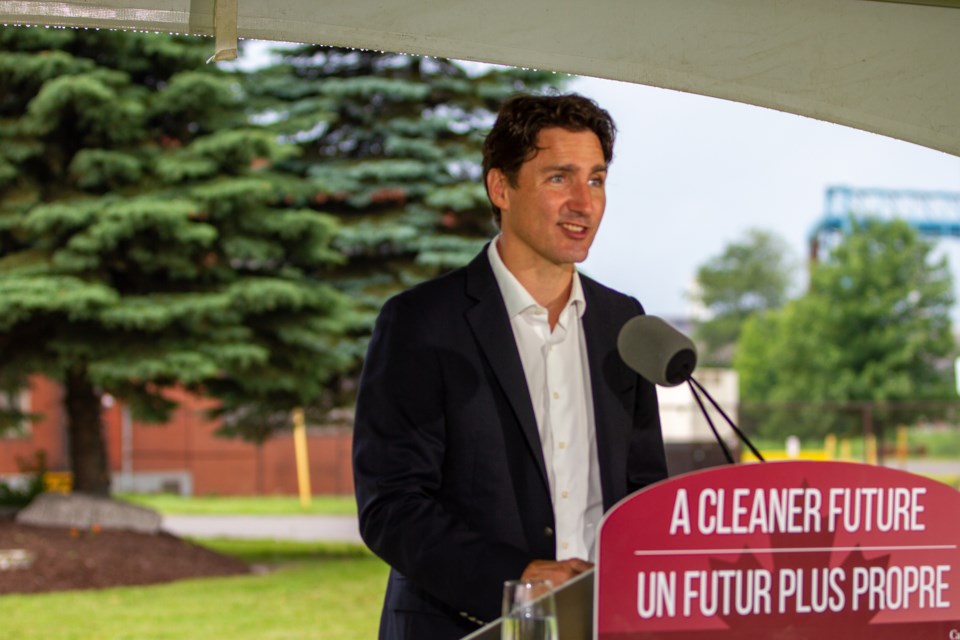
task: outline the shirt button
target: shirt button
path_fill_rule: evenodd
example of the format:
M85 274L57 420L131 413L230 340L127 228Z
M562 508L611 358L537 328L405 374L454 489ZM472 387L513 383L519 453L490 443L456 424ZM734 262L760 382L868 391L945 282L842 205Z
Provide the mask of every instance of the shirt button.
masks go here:
M565 490L561 492L561 497L565 499L569 497L569 495L568 491Z
M544 535L547 537L552 537L554 533L554 529L548 526L544 528Z
M563 550L568 550L569 548L569 544L565 542L561 545Z
M566 448L566 446L567 446L565 441L562 441L558 443L558 448L562 450Z
M554 392L553 395L553 397L555 400L560 398L560 394L558 392Z

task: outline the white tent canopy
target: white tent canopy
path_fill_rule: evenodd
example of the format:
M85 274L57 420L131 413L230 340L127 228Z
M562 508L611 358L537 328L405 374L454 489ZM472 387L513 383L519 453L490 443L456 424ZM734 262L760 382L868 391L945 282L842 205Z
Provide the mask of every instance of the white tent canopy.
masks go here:
M117 28L212 35L217 31L217 48L229 51L236 37L305 42L455 58L538 68L633 82L760 105L872 131L960 156L960 1L906 3L865 0L599 0L593 3L562 0L269 0L64 0L56 1L0 0L0 18L4 23Z

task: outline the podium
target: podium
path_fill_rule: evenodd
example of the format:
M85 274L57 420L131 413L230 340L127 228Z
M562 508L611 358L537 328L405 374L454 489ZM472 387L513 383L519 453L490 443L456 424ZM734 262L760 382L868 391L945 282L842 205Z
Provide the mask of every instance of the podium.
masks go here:
M898 470L845 462L772 462L722 467L685 474L653 485L625 499L606 514L599 530L597 567L555 590L560 640L708 640L762 638L873 640L960 640L960 492L946 484ZM500 624L498 620L466 637L471 640L500 640Z

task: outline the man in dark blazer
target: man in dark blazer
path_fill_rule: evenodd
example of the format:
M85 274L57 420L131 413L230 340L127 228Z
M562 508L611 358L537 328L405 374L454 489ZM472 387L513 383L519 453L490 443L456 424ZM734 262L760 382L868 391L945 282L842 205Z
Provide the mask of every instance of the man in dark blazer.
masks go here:
M354 471L362 538L391 567L379 633L383 640L442 640L460 638L499 616L504 580L549 578L556 585L590 568L595 519L632 492L667 476L654 387L626 367L617 353L616 340L623 323L644 311L638 302L575 273L573 265L585 259L605 208L604 180L611 159L615 128L607 113L582 96L518 97L505 103L484 146L484 180L501 233L469 265L396 296L385 304L375 327L360 383L354 441ZM547 393L537 359L558 344L553 336L570 334L565 357L575 364L567 386L579 403L549 405L560 393ZM565 428L584 444L574 466L564 462L566 435L554 436ZM561 551L560 528L568 538L571 521L587 531L574 530L576 557ZM566 483L583 500L571 512L558 485ZM541 321L544 344L530 330ZM571 417L566 407L575 405L581 413Z

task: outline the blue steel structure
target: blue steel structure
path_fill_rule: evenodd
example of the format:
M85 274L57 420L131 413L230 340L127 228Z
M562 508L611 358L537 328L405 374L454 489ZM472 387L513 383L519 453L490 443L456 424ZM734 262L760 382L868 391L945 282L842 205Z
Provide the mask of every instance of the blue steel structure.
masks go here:
M825 239L831 235L848 231L852 220L873 217L884 219L902 218L924 236L960 238L960 192L882 189L878 188L854 188L846 186L831 186L826 189L823 215L809 233L810 260L816 263Z

